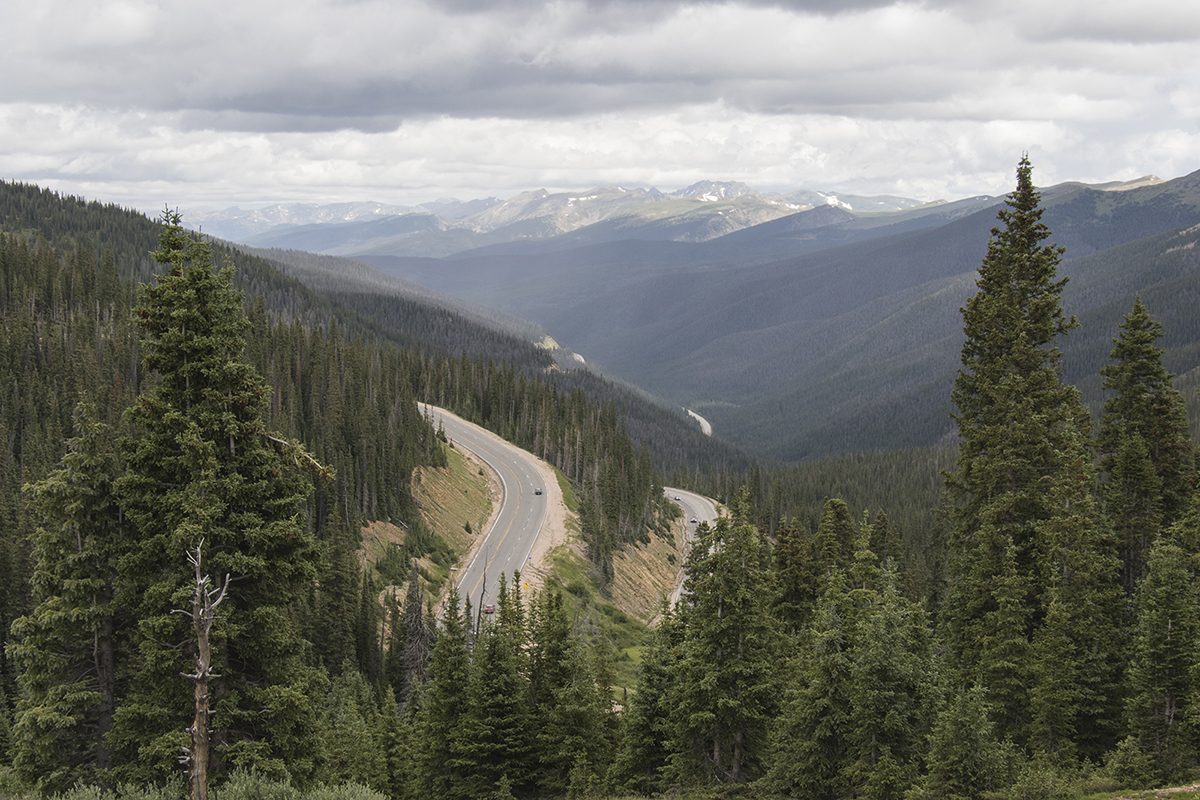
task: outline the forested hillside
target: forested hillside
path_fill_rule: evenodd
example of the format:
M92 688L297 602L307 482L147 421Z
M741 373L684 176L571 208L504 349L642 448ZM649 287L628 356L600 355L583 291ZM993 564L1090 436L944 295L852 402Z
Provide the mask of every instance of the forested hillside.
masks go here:
M13 183L0 186L3 348L3 534L0 538L0 623L6 655L0 677L3 760L50 788L103 776L140 781L173 769L171 719L183 730L189 703L171 703L184 662L168 667L178 633L165 616L191 571L185 556L212 524L198 521L193 537L156 552L127 550L122 537L166 523L168 532L188 528L171 515L202 513L194 498L218 497L244 482L281 481L284 469L301 469L276 501L262 498L260 512L217 503L241 520L276 507L290 522L299 550L254 567L209 532L212 565L257 583L255 569L290 575L269 602L248 595L225 609L260 609L243 645L221 638L228 652L276 653L293 636L301 643L272 673L248 678L262 688L296 693L289 706L306 720L245 730L214 743L214 776L240 763L309 777L321 774L321 760L312 754L311 703L323 682L348 670L406 693L414 667L401 656L425 635L402 624L402 612L423 621L419 591L405 609L385 610L375 599L379 588L353 555L363 522L386 519L406 528L405 551L394 555L393 578L408 578L408 559L454 557L420 522L408 484L415 466L441 464L443 444L416 409L418 395L518 439L563 469L587 498L584 531L601 578L616 546L644 537L662 501L660 480L644 444L639 452L623 432L622 413L614 403L550 385L544 352L442 309L392 300L365 313L318 295L257 258L195 242L169 214L167 228L138 214ZM84 603L117 670L96 668L87 637L69 636L79 650L60 666L44 659L66 625L64 602ZM62 579L112 587L108 601L55 593ZM66 528L80 536L75 577L65 578ZM156 618L154 640L170 648L152 655L136 630ZM73 498L79 492L98 498L97 510L84 512ZM246 693L228 683L215 696L218 705ZM209 357L185 343L191 338L222 348ZM212 457L231 475L209 486ZM235 400L202 413L206 405L229 393ZM178 355L154 355L173 341ZM207 385L226 372L235 383ZM189 487L177 500L164 487ZM65 680L78 689L68 697L60 693ZM282 517L262 530L284 531ZM209 336L196 326L220 323ZM215 275L212 260L231 265ZM186 427L158 429L172 419Z
M940 533L913 546L885 515L856 519L840 499L828 499L815 525L802 514L779 525L769 539L747 489L734 496L732 517L721 520L692 553L684 601L656 630L628 711L613 778L644 794L682 786L751 785L756 795L824 798L1067 797L1195 779L1200 753L1192 724L1200 697L1194 658L1200 639L1195 602L1200 525L1200 489L1185 402L1165 365L1164 328L1135 295L1098 374L1107 393L1095 428L1078 389L1064 380L1062 346L1080 327L1063 309L1062 249L1051 245L1029 163L1024 160L964 312L965 336L951 402L960 439L947 475ZM922 467L894 455L884 485L922 482ZM784 482L766 473L753 478L761 510Z
M562 342L611 373L705 415L720 436L763 458L792 461L856 451L934 446L953 436L948 400L963 334L959 310L972 286L1000 200L972 197L961 202L885 214L860 214L833 207L811 209L705 242L589 239L585 229L546 241L522 241L436 259L363 256L392 274L533 320ZM1193 369L1197 336L1194 309L1200 270L1194 245L1200 220L1200 172L1165 181L1101 187L1067 184L1046 190L1046 218L1057 242L1067 248L1061 271L1073 278L1063 296L1064 306L1085 324L1080 336L1064 346L1064 368L1092 408L1103 399L1093 377L1136 290L1168 326L1170 367L1181 375Z
M972 289L964 286L956 376L945 398L957 435L940 448L877 450L785 466L753 462L724 445L671 437L677 415L582 371L560 372L533 346L459 328L452 314L369 292L322 298L251 258L214 273L206 245L186 233L168 211L165 224L23 187L4 188L40 212L0 238L5 323L3 536L6 655L0 722L0 777L18 790L57 791L76 782L158 784L181 768L209 764L214 786L256 797L337 784L363 798L583 797L619 794L893 799L1071 797L1192 780L1200 773L1200 611L1200 486L1183 382L1172 375L1171 328L1134 287L1093 377L1103 398L1091 414L1064 364L1081 329L1028 161L1022 162ZM359 523L386 517L409 526L405 556L452 557L416 520L406 482L414 465L439 463L441 440L415 412L417 399L448 407L546 458L574 483L595 580L603 588L614 552L655 536L664 479L712 494L730 508L713 526L702 524L686 564L681 602L664 610L639 654L637 686L615 688L610 648L599 630L571 621L571 599L554 586L528 596L512 578L493 615L479 615L452 594L440 621L424 605L415 563L406 601L382 603L355 555ZM75 216L90 223L44 235L30 222ZM1186 236L1169 233L1151 248L1164 266ZM124 224L134 248L108 252ZM238 294L237 274L267 290ZM135 295L127 276L140 274L148 285ZM511 361L487 356L496 343Z

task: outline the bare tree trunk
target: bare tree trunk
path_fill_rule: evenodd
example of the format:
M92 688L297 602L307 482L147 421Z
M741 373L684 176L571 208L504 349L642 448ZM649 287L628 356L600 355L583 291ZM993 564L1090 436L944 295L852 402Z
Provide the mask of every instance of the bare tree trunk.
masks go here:
M183 748L185 755L179 760L188 765L189 792L190 800L208 800L208 768L210 760L210 734L208 720L211 713L210 704L209 679L221 677L211 672L212 651L209 636L215 617L215 610L225 597L229 582L229 575L225 576L224 585L218 589L212 588L209 576L200 574L202 541L188 557L195 569L195 584L191 611L174 610L191 618L197 645L195 674L182 676L194 681L195 714L192 726L188 729L192 743L190 748Z
M194 695L195 703L194 719L190 731L192 735L192 743L189 767L189 787L191 800L208 800L208 776L207 772L210 748L208 718L210 711L208 681L210 674L211 648L208 638L208 631L194 621L194 628L197 635L198 652L196 657L197 669L194 679L195 683Z

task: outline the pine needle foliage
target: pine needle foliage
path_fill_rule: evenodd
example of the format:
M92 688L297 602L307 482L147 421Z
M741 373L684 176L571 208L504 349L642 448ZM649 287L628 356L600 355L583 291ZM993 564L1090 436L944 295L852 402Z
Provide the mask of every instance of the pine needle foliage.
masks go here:
M240 294L231 286L232 270L214 271L208 244L185 233L178 212L166 211L157 258L169 271L143 290L135 314L143 333L143 366L159 377L127 412L141 434L127 447L127 473L115 484L137 543L121 557L121 607L139 620L137 667L142 677L117 713L112 737L121 754L122 777L148 781L172 769L184 727L177 714L188 709L187 686L177 679L188 642L188 627L174 609L185 607L189 584L186 553L203 541L205 562L213 572L230 575L230 587L214 637L214 715L212 722L215 762L209 771L216 776L237 765L301 777L311 772L311 720L307 696L313 676L304 666L292 607L315 576L318 549L302 512L311 486L301 470L313 464L295 444L281 447L263 419L270 390L242 355L249 323L243 314Z

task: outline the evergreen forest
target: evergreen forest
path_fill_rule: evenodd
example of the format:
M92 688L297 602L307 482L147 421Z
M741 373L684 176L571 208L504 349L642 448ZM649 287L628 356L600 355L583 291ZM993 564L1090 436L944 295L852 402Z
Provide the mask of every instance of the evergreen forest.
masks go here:
M798 465L762 462L697 433L681 415L587 371L565 369L521 339L433 304L384 294L311 290L269 261L195 236L169 208L157 219L20 184L0 184L0 311L4 316L0 395L0 794L165 798L506 798L607 797L986 798L1075 797L1180 784L1200 778L1200 499L1188 399L1164 364L1163 327L1136 296L1096 377L1107 393L1102 408L1089 409L1063 375L1062 352L1081 324L1063 310L1058 248L1024 158L962 311L965 339L951 398L958 439L937 448L848 453ZM613 555L645 545L673 515L664 483L716 497L728 510L700 528L684 565L680 602L663 606L639 649L636 683L621 687L604 629L581 623L570 586L521 593L519 574L505 576L495 614L483 616L449 586L440 612L416 558L447 564L456 556L420 519L411 482L415 469L446 464L448 443L419 411L418 401L445 407L547 460L574 490L590 577L601 594L613 578ZM357 557L363 525L376 520L404 528L404 547L376 566ZM408 587L402 599L379 600L386 583Z

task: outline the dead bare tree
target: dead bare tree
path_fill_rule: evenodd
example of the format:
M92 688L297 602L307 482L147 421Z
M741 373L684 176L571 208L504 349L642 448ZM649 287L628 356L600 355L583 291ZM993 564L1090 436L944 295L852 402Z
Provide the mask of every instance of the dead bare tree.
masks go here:
M195 673L181 675L194 682L195 713L192 725L188 730L191 735L191 748L185 747L179 763L187 765L190 800L208 800L208 778L207 771L210 758L210 740L209 717L212 712L210 705L209 680L221 676L211 672L211 646L209 636L214 622L216 609L225 598L229 583L229 574L225 576L222 587L213 587L209 576L201 574L203 538L193 552L188 552L188 560L194 566L195 582L191 611L176 609L171 611L191 618L197 646Z

